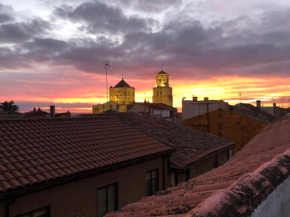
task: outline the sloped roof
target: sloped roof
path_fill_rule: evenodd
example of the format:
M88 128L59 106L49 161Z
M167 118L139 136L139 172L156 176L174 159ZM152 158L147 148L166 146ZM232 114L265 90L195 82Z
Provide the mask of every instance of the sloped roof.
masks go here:
M241 103L239 104L238 104L233 107L235 112L236 112L242 115L250 117L256 120L261 121L265 123L269 123L274 121L276 118L272 115L250 104Z
M153 196L144 198L139 202L127 205L122 210L108 214L107 217L142 216L166 216L173 215L183 217L233 216L250 216L254 209L265 200L272 191L290 175L290 119L288 118L269 125L243 148L233 159L224 165L186 182L181 183L177 186L158 192Z
M170 159L172 168L183 169L187 167L210 154L215 152L219 150L230 146L234 146L234 143L228 140L218 137L212 135L201 131L198 131L182 125L173 123L169 121L146 114L124 113L116 114L117 118L123 122L128 124L154 137L168 142L174 145L176 151L171 155Z
M163 71L161 71L157 74L169 74L167 73L162 70Z
M162 142L121 122L114 117L95 117L93 118L44 119L24 120L0 120L0 194L9 191L52 181L67 177L107 168L111 166L118 165L138 159L172 151L172 148L168 146L166 142Z
M113 87L118 88L124 87L131 88L131 87L122 77L122 79L118 84Z

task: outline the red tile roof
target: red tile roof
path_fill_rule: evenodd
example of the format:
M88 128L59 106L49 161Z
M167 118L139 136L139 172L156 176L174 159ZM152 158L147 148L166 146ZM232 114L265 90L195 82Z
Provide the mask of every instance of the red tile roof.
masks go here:
M153 196L144 198L139 202L127 205L122 210L108 214L107 217L117 217L130 216L134 217L141 216L166 216L171 215L199 217L212 216L249 216L258 205L281 183L290 175L290 118L268 125L259 135L258 135L251 141L230 161L224 165L186 182L180 183L179 185L157 193Z
M250 117L261 122L268 123L273 122L276 118L272 115L266 112L261 109L254 106L250 104L242 103L236 104L238 105L233 106L233 110L238 113L242 115Z
M160 141L121 122L114 117L96 117L92 118L49 119L25 120L0 120L0 194L9 191L58 179L104 168L138 159L172 151L172 148L166 145L168 143Z
M183 169L200 160L208 155L228 147L234 147L235 143L225 139L218 137L212 135L201 131L195 130L185 126L178 124L159 118L151 116L146 114L124 113L113 114L118 117L117 118L125 123L130 125L154 137L168 142L174 145L176 151L171 155L170 159L171 165L170 163L171 168L179 169Z

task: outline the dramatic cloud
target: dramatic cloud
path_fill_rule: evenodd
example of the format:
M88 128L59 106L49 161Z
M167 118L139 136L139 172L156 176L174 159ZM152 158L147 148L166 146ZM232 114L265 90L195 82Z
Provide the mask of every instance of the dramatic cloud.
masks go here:
M1 23L5 23L11 21L13 21L14 20L11 14L12 10L12 8L4 5L0 3L0 25Z
M62 18L66 18L70 19L74 22L82 23L81 29L85 30L89 33L94 34L104 34L108 33L111 34L133 32L144 31L149 30L148 21L144 19L133 16L128 17L123 14L122 10L113 6L109 6L103 3L97 1L93 3L90 2L84 3L79 6L74 8L67 6L62 7L55 10L56 15Z
M51 27L49 23L40 19L35 19L30 22L26 22L6 23L0 25L0 43L14 43L12 42L17 43L25 41L31 39L32 37L42 35L48 31Z
M112 66L109 71L111 85L116 84L122 75L136 87L138 99L144 100L144 93L149 98L150 94L149 90L154 86L154 74L162 69L170 73L175 90L176 105L180 104L182 97L195 91L202 95L200 91L189 87L201 80L204 85L210 86L207 80L217 85L227 85L218 78L236 79L240 81L231 82L230 86L260 78L266 81L270 76L274 81L284 79L288 82L290 78L290 8L290 4L283 0L275 2L271 0L235 1L226 0L222 1L200 0L193 1L185 0L181 1L173 0L150 0L146 1L136 0L93 0L89 1L77 0L71 2L66 0L41 3L40 11L28 17L27 7L8 6L9 0L4 0L5 4L0 4L0 79L2 90L8 96L14 96L14 99L29 96L31 101L41 102L41 99L33 99L33 95L39 95L46 101L68 102L64 99L74 98L70 102L96 103L102 102L105 93L103 60L110 60ZM257 85L253 88L257 97L250 93L248 98L255 99L268 91L268 96L276 89L276 95L288 95L285 91L275 88L270 89L264 87L259 91ZM222 94L234 100L239 88L231 89L233 96L226 91L215 96L216 87L212 87L212 92L207 92L206 96L222 98ZM3 88L10 78L20 81L21 85L10 92ZM60 82L60 78L68 79L69 75L71 80L78 81L78 86ZM183 90L177 90L176 87L183 87L182 83L186 84ZM29 74L29 79L18 78ZM55 89L51 92L51 84L55 84ZM41 86L44 91L35 91ZM47 15L40 17L41 11ZM89 95L93 89L95 96ZM45 83L45 79L49 79L50 83ZM24 89L33 91L20 91ZM92 82L92 77L97 80ZM34 5L40 4L34 1ZM85 102L81 99L85 96ZM26 94L17 94L21 92Z

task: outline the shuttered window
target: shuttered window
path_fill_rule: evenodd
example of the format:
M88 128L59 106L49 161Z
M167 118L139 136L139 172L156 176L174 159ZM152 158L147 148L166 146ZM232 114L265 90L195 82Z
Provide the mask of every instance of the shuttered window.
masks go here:
M154 194L158 191L159 186L158 175L158 169L154 170L153 170L146 173L146 188L147 196L150 196Z
M98 208L97 206L98 212L98 217L102 217L106 215L106 213L113 211L118 209L118 201L117 197L118 187L117 183L104 187L98 189Z

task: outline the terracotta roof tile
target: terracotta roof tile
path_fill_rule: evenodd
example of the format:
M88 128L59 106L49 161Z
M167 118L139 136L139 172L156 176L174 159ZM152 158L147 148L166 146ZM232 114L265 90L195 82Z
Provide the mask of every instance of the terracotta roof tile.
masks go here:
M234 143L228 140L218 137L212 135L201 131L194 130L188 127L170 122L161 118L154 117L150 115L145 114L125 113L118 113L111 116L116 116L120 120L127 124L136 128L154 137L167 142L173 144L176 151L171 155L170 159L172 168L181 169L185 168L196 162L202 158L218 150L236 145Z
M166 142L162 142L125 124L113 117L97 117L92 118L49 119L21 120L0 120L0 193L19 188L56 179L102 168L140 158L166 152L172 152L172 148Z
M188 217L223 216L249 216L256 207L281 183L290 175L290 117L277 122L270 124L258 135L252 140L230 161L224 165L186 182L180 183L179 185L157 193L153 196L144 198L139 202L127 205L120 211L109 213L106 217L116 217L131 216L129 217L160 215L164 216L168 215L174 215L182 213Z

